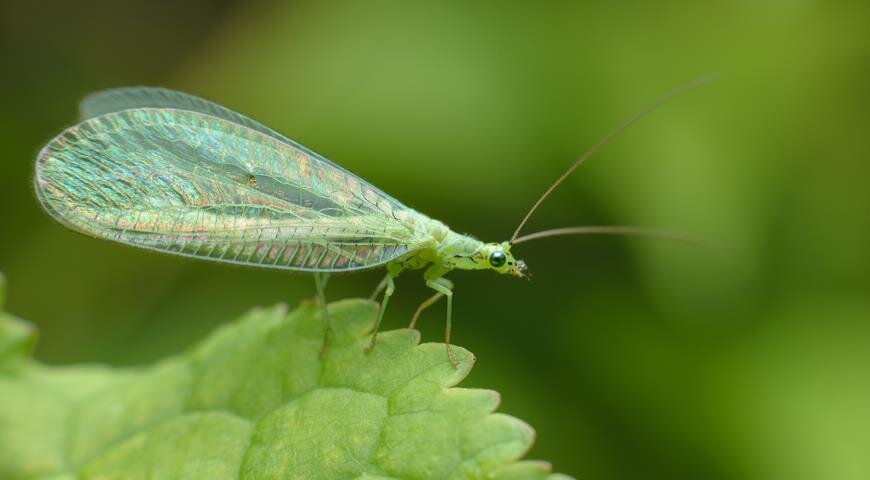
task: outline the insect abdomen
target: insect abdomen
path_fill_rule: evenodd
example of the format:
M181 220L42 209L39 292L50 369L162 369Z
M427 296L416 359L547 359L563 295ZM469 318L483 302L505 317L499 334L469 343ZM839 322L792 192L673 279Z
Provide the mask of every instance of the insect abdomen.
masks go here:
M116 240L146 248L171 253L231 263L304 271L339 271L371 268L388 262L392 259L407 252L407 247L399 245L338 243L322 243L307 241L299 241L219 242L196 234L180 235L170 239L160 235L148 235L121 233Z

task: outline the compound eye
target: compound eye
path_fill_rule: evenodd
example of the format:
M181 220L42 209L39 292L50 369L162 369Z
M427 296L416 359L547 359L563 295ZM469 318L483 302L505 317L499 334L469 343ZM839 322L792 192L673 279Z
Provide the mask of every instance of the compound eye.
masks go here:
M497 268L503 266L506 262L506 256L504 252L500 251L496 251L491 254L489 258L489 262L492 266Z

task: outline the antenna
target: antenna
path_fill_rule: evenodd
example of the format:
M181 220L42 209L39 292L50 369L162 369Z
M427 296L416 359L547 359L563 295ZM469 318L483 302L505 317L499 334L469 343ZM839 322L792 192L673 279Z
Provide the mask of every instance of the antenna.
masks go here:
M636 236L643 236L676 241L721 252L729 250L726 244L698 236L680 232L662 229L625 226L580 226L578 227L569 227L547 230L524 235L513 240L511 245L514 245L532 240L555 236L583 234L606 234Z
M512 235L510 243L517 243L519 233L535 211L546 198L572 173L583 163L596 152L628 128L664 104L676 97L686 92L709 82L715 78L715 74L709 73L695 79L663 95L636 113L589 148L541 195L524 217ZM528 240L531 238L522 237Z

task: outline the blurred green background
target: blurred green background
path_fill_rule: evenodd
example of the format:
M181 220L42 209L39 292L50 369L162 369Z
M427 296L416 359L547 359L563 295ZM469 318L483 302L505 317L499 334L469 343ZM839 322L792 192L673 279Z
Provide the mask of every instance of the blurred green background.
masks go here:
M502 411L524 418L539 431L532 455L582 479L869 479L870 475L870 121L870 9L865 2L810 1L505 3L431 2L132 1L62 2L2 1L2 113L0 117L0 268L9 280L7 309L36 323L42 334L37 356L47 363L103 362L122 366L147 362L180 350L254 305L298 302L313 295L311 276L215 265L141 251L71 233L41 213L30 188L34 154L52 136L75 121L77 100L93 90L122 85L161 85L202 95L260 120L366 178L415 209L488 241L506 240L535 197L583 150L651 99L705 72L718 72L718 80L665 106L584 165L545 203L525 231L579 224L641 225L678 229L719 239L734 247L728 256L651 239L606 237L553 238L517 246L535 276L530 283L482 272L456 272L454 340L478 354L478 365L464 385L494 388L503 392ZM386 321L387 328L403 327L427 292L416 272L402 276ZM328 293L332 299L368 295L381 276L380 271L333 278ZM424 339L441 341L444 304L422 318Z

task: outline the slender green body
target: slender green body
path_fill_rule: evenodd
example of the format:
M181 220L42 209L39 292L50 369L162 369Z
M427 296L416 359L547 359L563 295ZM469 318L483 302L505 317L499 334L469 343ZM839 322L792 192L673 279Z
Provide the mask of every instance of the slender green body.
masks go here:
M452 284L441 277L452 269L489 269L522 277L526 266L511 256L509 243L485 243L450 230L445 224L414 211L364 180L258 122L201 98L165 89L140 87L104 91L86 98L81 105L82 121L58 135L41 150L36 161L35 188L40 203L57 221L84 234L157 251L217 261L316 273L321 300L328 273L387 267L381 316L394 289L393 278L405 270L427 269L424 278L438 293L425 307L444 294L450 301Z
M324 290L330 273L385 267L387 274L374 293L385 292L367 351L374 346L378 328L395 287L394 278L405 270L425 269L424 280L436 293L420 305L410 322L413 327L421 312L445 296L447 301L445 340L449 361L456 366L450 347L453 284L443 276L454 269L490 270L519 277L526 277L526 265L511 254L511 245L549 236L597 233L651 236L710 246L709 241L666 231L638 227L590 226L559 228L519 236L520 231L545 198L591 155L637 121L671 99L712 79L714 75L704 75L660 97L591 146L539 197L517 227L509 242L486 243L452 231L445 225L407 207L368 182L258 122L205 99L165 89L141 87L107 90L87 97L81 104L81 122L58 135L40 151L36 163L35 188L40 203L56 220L84 234L153 250L229 263L312 272L322 310L325 351L330 333Z
M155 250L225 262L304 271L335 272L378 267L389 263L393 268L414 269L434 263L451 268L475 267L450 257L472 256L485 250L482 243L449 230L445 225L414 211L357 176L257 122L203 99L164 89L132 88L97 93L82 103L83 121L58 135L38 155L35 178L37 197L48 212L60 222L85 234Z

